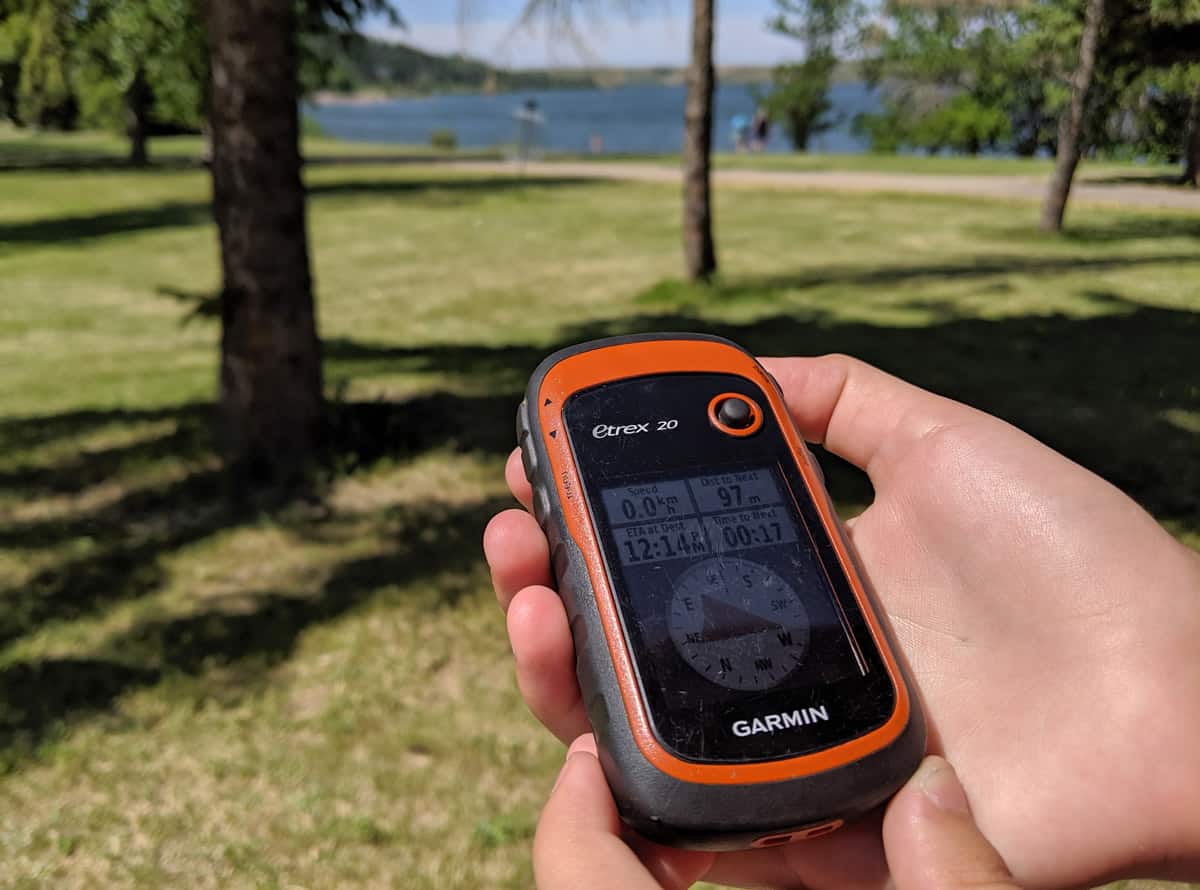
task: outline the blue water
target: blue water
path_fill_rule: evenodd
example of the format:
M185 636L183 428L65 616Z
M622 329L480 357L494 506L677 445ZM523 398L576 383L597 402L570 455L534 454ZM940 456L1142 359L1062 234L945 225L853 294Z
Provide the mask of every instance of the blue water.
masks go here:
M681 86L627 86L618 88L437 96L389 100L360 105L336 104L306 107L305 112L331 136L353 141L427 144L434 129L454 130L461 148L487 148L514 143L517 130L512 114L528 99L536 100L545 119L543 143L550 151L587 152L594 136L600 138L605 153L674 153L682 149L685 88ZM831 89L834 127L812 139L809 149L818 152L857 153L865 150L865 143L850 132L855 114L879 110L878 96L861 83L841 83ZM732 119L736 116L752 117L756 106L753 87L738 85L719 86L715 99L714 144L717 151L733 151ZM773 127L766 151L787 152L791 147L781 128Z

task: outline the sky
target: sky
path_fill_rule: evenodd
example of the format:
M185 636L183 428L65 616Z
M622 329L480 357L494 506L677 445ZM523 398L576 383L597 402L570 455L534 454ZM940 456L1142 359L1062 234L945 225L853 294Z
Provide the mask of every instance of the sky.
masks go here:
M441 54L461 52L506 67L533 67L587 65L681 67L687 62L690 0L647 0L634 20L619 10L620 0L610 0L596 23L585 20L586 50L580 51L563 39L551 39L537 30L512 33L524 0L397 0L395 5L407 23L407 30L395 30L378 19L367 24L366 30L375 36L404 42ZM764 25L774 5L772 0L719 0L715 57L719 65L771 65L800 56L801 48L798 42L770 33ZM469 11L469 23L463 28L457 20L460 4Z

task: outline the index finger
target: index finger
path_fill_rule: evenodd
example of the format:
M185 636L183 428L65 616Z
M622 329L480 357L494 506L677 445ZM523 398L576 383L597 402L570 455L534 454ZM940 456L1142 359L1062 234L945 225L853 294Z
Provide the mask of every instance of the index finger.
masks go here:
M505 471L506 481L511 491L518 501L528 510L532 510L532 488L525 475L521 457L521 449L518 447L511 452L506 464Z

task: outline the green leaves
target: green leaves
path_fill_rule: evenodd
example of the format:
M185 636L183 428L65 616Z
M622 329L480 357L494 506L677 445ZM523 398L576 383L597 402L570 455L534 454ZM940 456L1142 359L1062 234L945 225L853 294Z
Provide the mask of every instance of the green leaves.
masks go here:
M152 107L152 115L157 124L195 128L201 123L204 85L208 73L204 33L193 0L91 0L79 25L79 34L74 56L81 117L86 125L114 128L124 125L130 102L148 100Z
M0 0L0 115L24 124L67 129L78 124L124 130L134 115L157 127L197 129L202 124L208 76L208 54L198 0ZM346 38L365 15L380 15L395 24L403 23L389 0L298 0L302 57L309 87L315 88L337 74L331 38Z
M890 11L890 24L873 30L875 55L865 67L868 79L885 90L884 112L861 117L857 125L876 150L894 151L902 147L973 153L1008 145L1021 154L1032 154L1052 140L1054 131L1045 78L1037 75L1045 63L1030 40L1031 28L1025 12L976 6L968 8L934 7L896 7Z
M21 59L16 101L18 118L23 122L37 126L61 126L70 121L74 114L74 98L67 55L73 26L69 4L64 0L31 0L26 4L23 40L24 52Z
M803 42L806 57L800 63L778 66L773 73L773 87L763 103L770 117L785 128L794 147L800 151L806 150L810 137L833 126L835 122L828 114L832 107L827 95L837 63L835 45L855 28L865 10L856 0L776 0L776 13L768 25L775 31Z
M831 53L813 55L798 64L777 67L773 74L773 87L762 103L771 119L780 123L786 130L795 149L799 151L806 150L811 137L830 128L836 121L829 116L832 105L827 96L836 60Z

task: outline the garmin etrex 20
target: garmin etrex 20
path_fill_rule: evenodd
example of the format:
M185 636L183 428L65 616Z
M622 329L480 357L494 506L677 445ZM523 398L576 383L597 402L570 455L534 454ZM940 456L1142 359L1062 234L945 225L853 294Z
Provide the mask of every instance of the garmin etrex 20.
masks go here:
M688 333L617 337L575 346L550 355L535 371L517 418L524 468L533 488L533 509L550 542L553 567L573 632L578 677L606 775L625 822L658 842L703 849L733 849L782 843L822 834L886 801L914 771L925 749L924 722L909 682L824 489L817 466L792 424L776 383L750 354L724 339Z

